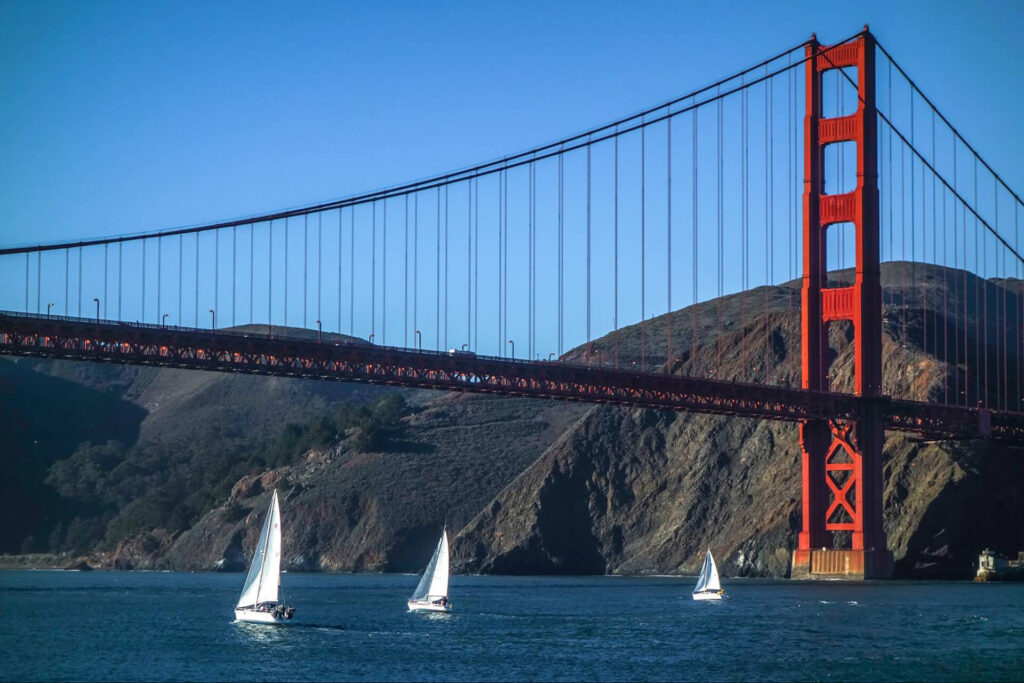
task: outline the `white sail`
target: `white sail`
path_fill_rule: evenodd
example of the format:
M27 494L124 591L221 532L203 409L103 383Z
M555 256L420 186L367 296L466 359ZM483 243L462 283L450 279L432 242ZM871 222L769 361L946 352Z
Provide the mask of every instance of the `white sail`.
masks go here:
M721 586L718 571L714 560L709 549L706 554L698 581L693 591L695 593L706 591L721 591Z
M418 585L411 598L414 601L437 599L448 596L449 572L449 552L446 528L442 534L434 553Z
M280 511L277 493L275 489L272 499L243 589L242 593L237 604L237 608L248 607L264 602L276 602L278 599L280 576L281 542L281 528Z

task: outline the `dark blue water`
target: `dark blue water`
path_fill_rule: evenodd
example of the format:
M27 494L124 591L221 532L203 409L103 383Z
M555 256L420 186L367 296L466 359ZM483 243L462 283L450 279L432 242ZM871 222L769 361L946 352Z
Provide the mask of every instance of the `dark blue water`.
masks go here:
M244 578L239 574L0 572L0 679L171 680L578 680L809 680L1002 680L1024 678L1024 584L917 583L819 584L727 580L728 601L696 604L690 598L691 578L571 578L453 577L452 594L457 612L441 616L408 615L404 602L417 577L394 575L284 575L285 596L298 610L289 627L232 624L232 608Z

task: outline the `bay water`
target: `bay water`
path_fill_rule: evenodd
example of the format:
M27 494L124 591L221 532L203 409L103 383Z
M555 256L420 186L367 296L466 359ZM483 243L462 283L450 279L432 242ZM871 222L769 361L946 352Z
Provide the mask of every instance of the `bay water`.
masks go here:
M857 584L725 579L728 598L720 603L692 601L693 577L532 577L454 576L450 592L456 610L450 615L409 615L404 605L418 578L408 575L284 574L283 597L297 612L286 627L234 624L232 610L244 578L242 574L143 572L0 571L0 679L11 680L738 680L1018 680L1024 677L1024 584L976 584L965 582L868 582Z

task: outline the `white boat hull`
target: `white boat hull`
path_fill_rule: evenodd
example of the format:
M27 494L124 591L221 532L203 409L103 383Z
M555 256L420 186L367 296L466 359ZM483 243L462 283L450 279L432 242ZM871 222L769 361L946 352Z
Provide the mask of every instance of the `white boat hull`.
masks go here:
M438 603L425 601L410 601L407 602L408 611L413 612L431 612L448 613L452 611L450 605L442 605Z
M264 611L258 611L246 609L235 609L234 611L236 622L271 624L283 624L285 620L275 618L270 612Z
M693 600L699 601L718 600L722 600L724 596L724 591L703 591L701 592L696 592L692 594Z

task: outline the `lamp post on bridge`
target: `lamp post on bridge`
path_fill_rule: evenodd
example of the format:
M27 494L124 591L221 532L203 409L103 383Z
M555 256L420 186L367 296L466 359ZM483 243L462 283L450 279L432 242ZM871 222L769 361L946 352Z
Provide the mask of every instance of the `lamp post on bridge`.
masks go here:
M316 320L316 323L318 327L318 343L322 342L322 324L320 320Z
M169 315L168 313L164 313L162 316L161 325L166 328L166 320Z
M515 344L514 340L508 340L508 342L507 343L511 345L511 359L514 360L515 358Z
M552 361L555 354L553 353L555 352L550 352L549 354L548 361Z
M212 330L216 329L215 320L215 313L214 309L208 309L208 311L211 315L211 330Z
M100 320L100 301L97 297L92 300L96 303L96 319L98 323Z
M415 330L414 334L417 341L417 350L421 352L422 350L422 338L421 331Z
M468 343L466 343L462 345L461 350L465 352L466 350L467 352Z
M374 341L375 334L373 333L371 333L369 336L368 340L371 345L375 342Z
M50 315L50 311L52 307L54 304L53 302L49 302L47 305L47 317L51 316Z

